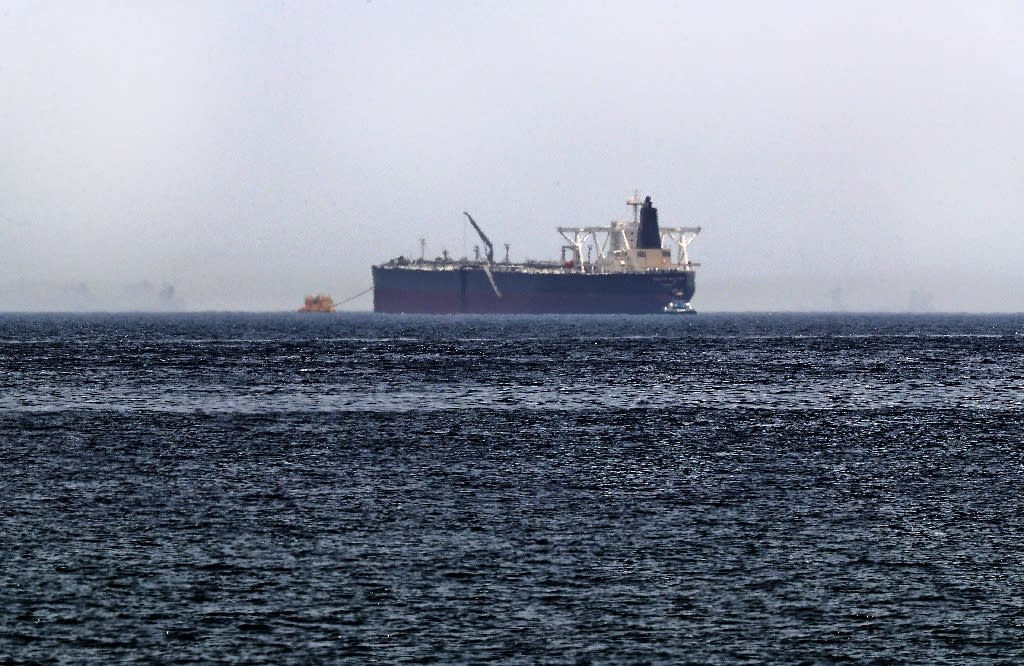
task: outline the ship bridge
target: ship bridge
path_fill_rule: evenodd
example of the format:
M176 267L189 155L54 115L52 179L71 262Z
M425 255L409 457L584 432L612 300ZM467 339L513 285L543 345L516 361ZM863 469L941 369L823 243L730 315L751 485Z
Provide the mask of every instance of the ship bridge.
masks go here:
M690 261L687 248L700 232L702 228L689 226L661 227L657 221L657 212L648 196L642 204L637 193L626 203L634 208L634 220L614 221L604 226L560 227L556 228L568 244L562 246L562 264L586 273L612 273L656 271L661 270L688 271L699 265Z

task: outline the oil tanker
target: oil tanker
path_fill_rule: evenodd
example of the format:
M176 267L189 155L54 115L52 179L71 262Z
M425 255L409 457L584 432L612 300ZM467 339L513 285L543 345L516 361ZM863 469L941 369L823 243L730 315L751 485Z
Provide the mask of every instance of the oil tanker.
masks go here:
M510 262L506 243L504 261L495 261L493 244L470 214L464 213L484 244L484 255L477 245L474 258L452 259L447 252L432 260L422 256L416 260L402 256L372 267L374 311L392 313L495 313L518 314L576 313L619 313L636 314L670 312L681 306L688 308L695 289L695 264L689 260L688 247L700 232L700 227L660 227L657 211L648 195L642 202L637 193L625 203L633 209L632 220L614 221L605 226L557 227L565 243L561 248L561 260Z

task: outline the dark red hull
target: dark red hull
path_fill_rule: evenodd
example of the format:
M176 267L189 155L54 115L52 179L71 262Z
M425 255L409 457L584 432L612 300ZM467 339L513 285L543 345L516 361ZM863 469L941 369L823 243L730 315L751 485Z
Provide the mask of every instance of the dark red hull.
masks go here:
M407 266L376 266L372 268L374 285L374 311L379 312L406 313L497 313L520 314L573 313L630 313L634 314L657 313L672 299L689 301L695 290L694 271L677 270L637 273L591 274L572 272L549 272L495 269L493 276L501 296L496 294L484 270L478 265L454 266L449 270L424 269Z

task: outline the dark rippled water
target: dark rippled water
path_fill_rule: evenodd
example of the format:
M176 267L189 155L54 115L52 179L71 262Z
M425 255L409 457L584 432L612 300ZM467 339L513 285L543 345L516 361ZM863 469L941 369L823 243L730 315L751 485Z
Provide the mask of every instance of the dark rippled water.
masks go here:
M1024 316L705 315L694 317L402 317L355 315L0 316L0 661L198 663L225 661L280 663L332 662L709 663L817 662L1018 663L1024 660Z

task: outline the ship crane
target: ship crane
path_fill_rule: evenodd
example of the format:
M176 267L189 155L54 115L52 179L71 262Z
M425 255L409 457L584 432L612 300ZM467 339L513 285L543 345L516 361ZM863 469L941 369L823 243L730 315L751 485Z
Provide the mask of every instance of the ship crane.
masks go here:
M487 249L487 258L489 263L493 263L493 245L489 239L468 212L464 211L464 213L473 227L480 237Z
M484 271L497 297L502 299L502 295L495 281L492 273L492 269L494 262L494 256L493 246L490 240L468 212L464 211L464 213L486 247L487 264L484 265Z

